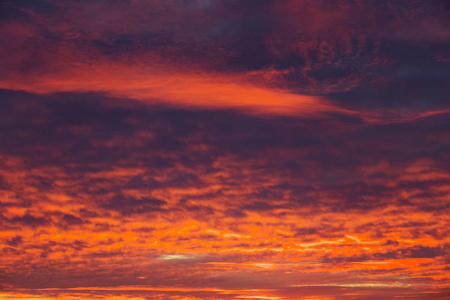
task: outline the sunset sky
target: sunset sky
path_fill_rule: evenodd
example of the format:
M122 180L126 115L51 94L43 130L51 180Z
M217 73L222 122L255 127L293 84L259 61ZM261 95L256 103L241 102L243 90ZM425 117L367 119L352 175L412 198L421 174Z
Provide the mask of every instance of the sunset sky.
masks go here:
M278 299L282 300L307 299L450 299L450 1L444 0L8 0L0 2L0 300L11 300Z

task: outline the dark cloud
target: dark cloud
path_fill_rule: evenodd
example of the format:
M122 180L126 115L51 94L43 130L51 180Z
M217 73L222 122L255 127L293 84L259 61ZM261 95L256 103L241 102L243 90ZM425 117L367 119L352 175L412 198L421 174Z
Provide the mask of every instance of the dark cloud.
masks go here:
M244 212L240 210L233 209L229 209L225 211L225 214L234 218L242 218L247 217L247 214Z
M342 263L361 262L373 260L389 260L396 259L419 258L433 258L449 254L447 252L442 246L432 247L418 245L420 246L416 246L407 248L401 248L395 251L384 252L349 256L338 256L326 255L323 259L323 263L333 263L337 264ZM388 243L391 245L396 245L392 243Z
M43 217L39 216L34 216L28 212L24 214L25 215L12 217L9 221L11 224L16 225L22 226L35 227L47 225L50 221L48 218Z
M103 208L114 210L118 211L124 215L137 214L152 212L157 212L162 210L163 205L167 204L166 201L154 198L144 197L141 198L127 197L119 194L113 197L106 203L100 206Z
M7 241L7 244L13 247L17 247L18 246L22 243L23 243L23 237L19 235L17 235L11 238Z
M240 208L244 210L257 211L263 211L272 210L276 208L266 202L255 202L243 206Z
M448 255L448 251L444 248L439 246L440 247L431 247L419 245L414 247L409 248L400 250L401 252L401 256L405 257L418 258L433 258L438 256L447 255Z
M60 222L68 226L79 225L85 224L87 222L82 219L78 217L71 214L64 214L61 219Z

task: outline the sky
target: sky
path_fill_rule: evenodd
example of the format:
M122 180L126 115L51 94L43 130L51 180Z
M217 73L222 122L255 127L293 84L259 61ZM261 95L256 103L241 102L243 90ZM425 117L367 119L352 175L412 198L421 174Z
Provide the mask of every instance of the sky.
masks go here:
M450 299L450 2L441 0L91 0L4 0L0 6L0 299L19 300L270 299L338 299Z

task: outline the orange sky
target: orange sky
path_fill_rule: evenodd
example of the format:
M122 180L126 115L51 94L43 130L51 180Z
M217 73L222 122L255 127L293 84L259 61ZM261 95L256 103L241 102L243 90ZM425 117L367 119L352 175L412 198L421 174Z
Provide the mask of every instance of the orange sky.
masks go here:
M446 299L450 297L449 261L450 179L449 33L448 6L444 1L353 1L347 0L289 1L104 1L80 2L41 0L33 2L9 1L0 5L0 190L0 299L71 300L106 299Z

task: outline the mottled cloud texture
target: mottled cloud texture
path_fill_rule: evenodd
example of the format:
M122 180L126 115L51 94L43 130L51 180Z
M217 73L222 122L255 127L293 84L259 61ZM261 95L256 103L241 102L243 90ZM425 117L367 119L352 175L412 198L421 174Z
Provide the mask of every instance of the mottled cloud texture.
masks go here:
M450 295L450 216L450 7L446 1L394 0L378 1L336 0L224 1L214 0L182 1L62 1L40 0L32 1L2 1L0 10L0 299L77 299L447 299Z

